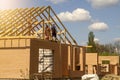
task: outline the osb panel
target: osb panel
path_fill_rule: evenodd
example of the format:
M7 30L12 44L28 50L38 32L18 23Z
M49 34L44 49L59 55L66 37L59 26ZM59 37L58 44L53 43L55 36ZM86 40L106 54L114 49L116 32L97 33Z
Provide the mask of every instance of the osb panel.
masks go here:
M12 48L17 47L29 47L30 45L30 39L3 39L5 40L0 40L0 48L11 48L14 47Z
M86 65L97 65L98 63L97 64L98 60L98 56L97 53L86 53Z
M4 40L0 40L0 47L4 47Z
M25 39L25 43L26 47L30 46L30 39Z
M5 40L5 47L11 47L12 45L12 41L10 40Z
M18 47L19 41L18 39L13 39L12 42L12 47Z
M19 44L20 42L19 46L22 47L26 46L25 43L26 45L26 40L24 39L19 39Z
M28 76L29 72L29 65L30 57L29 59L30 53L29 55L30 51L29 49L0 49L0 78L25 78L30 76Z

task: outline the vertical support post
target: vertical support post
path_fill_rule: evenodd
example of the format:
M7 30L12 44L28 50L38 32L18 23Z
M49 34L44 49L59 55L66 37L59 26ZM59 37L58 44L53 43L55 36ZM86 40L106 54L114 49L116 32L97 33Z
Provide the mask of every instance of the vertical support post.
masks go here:
M45 23L43 19L43 41L45 38Z
M73 72L73 47L74 46L70 45L71 49L69 50L71 51L70 55L71 61L70 60L71 66L72 67L70 67Z
M30 30L32 26L32 21L30 17L29 16L28 23L29 28L28 26L29 33L28 33L30 37L31 33L31 30ZM23 27L22 26L22 28L23 28ZM22 34L23 36L23 33Z
M50 18L50 6L48 7L48 21L51 21L51 18ZM50 40L52 40L52 35L50 34ZM51 22L48 22L49 23L49 28L51 25L50 26ZM51 32L50 32L51 33Z
M81 68L81 72L82 71L84 70L84 65L85 67L84 62L84 58L85 56L84 55L83 48L80 48L80 61L79 61L81 65L80 64Z
M48 19L50 22L50 7L49 5L48 10L49 14L48 15Z
M43 69L44 71L45 65L44 56L44 52L45 52L43 48L43 57L42 55L43 59ZM42 78L44 78L44 72L43 70L42 73Z
M73 59L73 71L75 71L75 47L73 47L73 57L72 55Z
M71 65L71 46L68 46L68 75L70 79L70 75Z
M65 45L66 43L66 29L64 33L65 39Z

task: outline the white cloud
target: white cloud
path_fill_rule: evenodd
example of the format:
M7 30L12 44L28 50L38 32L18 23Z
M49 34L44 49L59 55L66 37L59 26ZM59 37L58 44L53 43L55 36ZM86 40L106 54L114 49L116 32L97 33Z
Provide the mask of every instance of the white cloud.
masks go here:
M103 22L96 22L92 24L88 27L89 30L94 31L105 31L109 28L107 24Z
M78 8L72 12L66 11L68 12L61 12L61 13L57 15L62 21L86 21L91 19L91 17L89 11L88 11L84 9Z
M94 8L98 8L110 6L118 4L120 1L120 0L88 0L88 3L89 1Z
M99 39L98 38L94 38L95 43L99 43Z
M54 4L56 4L61 3L66 1L68 0L46 0L52 2Z

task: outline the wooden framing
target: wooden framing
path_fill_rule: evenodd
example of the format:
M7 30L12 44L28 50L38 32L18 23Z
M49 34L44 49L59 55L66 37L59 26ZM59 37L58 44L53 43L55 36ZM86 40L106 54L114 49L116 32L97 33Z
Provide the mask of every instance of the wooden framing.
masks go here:
M45 7L44 5L43 7L29 8L24 8L26 9L20 8L22 9L6 10L0 10L0 39L15 38L21 38L21 36L24 36L26 38L37 38L37 36L35 35L42 27L43 29L43 38L39 38L42 39L44 39L44 30L45 24L49 24L47 25L52 26L52 24L55 24L58 34L57 37L57 41L58 39L61 43L65 43L67 42L68 44L77 45L77 43L74 39L70 34L68 30L67 30L63 24L57 16L53 9L49 6Z
M80 46L78 46L76 41L74 39L70 34L63 24L57 16L53 9L49 6L45 7L44 5L43 7L29 8L25 8L6 10L0 10L0 50L1 56L0 54L1 59L0 60L1 62L4 61L3 64L5 67L0 66L1 68L1 73L3 73L5 72L5 74L0 75L0 78L27 78L25 79L32 77L30 76L35 74L33 73L38 73L39 57L39 49L49 49L53 51L54 56L52 56L54 59L53 64L52 62L54 72L53 70L52 77L55 78L61 78L67 76L75 77L79 77L79 75L76 76L76 72L82 75L84 73L84 69L78 70L80 71L73 71L74 63L74 61L72 55L72 54L77 53L72 50L75 46L80 48ZM57 41L53 41L45 40L45 30L46 24L51 27L54 23L55 24L57 32ZM24 73L27 74L27 77L21 76L21 70L25 71L26 67L27 68L27 72ZM7 58L7 60L4 59L10 55L12 56L17 55L11 59L12 58ZM13 75L12 74L15 71L11 69L15 69L16 71L15 76ZM12 63L9 65L6 63L10 61ZM81 65L82 67L82 69L84 65L82 61ZM19 60L25 60L27 62L21 61ZM18 69L16 65L20 65ZM16 58L20 59L15 61L15 60ZM19 57L20 54L23 57ZM15 67L11 67L12 64ZM3 71L6 70L8 71L8 72ZM72 71L73 73L75 72L75 74L72 74ZM7 74L11 74L11 75L5 75ZM69 56L68 58L68 54L69 52ZM80 53L78 54L82 54L84 53ZM44 55L43 57L40 59L43 59ZM7 70L10 70L10 73L9 71ZM27 55L27 60L26 58ZM68 64L69 61L69 66ZM10 66L9 68L7 67Z
M83 47L79 46L72 46L69 44L62 44L59 42L44 40L37 39L33 38L29 39L31 37L21 37L20 39L16 37L7 39L9 38L0 39L0 64L1 62L0 69L0 78L13 79L31 79L35 77L33 76L38 76L38 78L45 78L44 76L48 75L46 72L49 72L51 78L60 79L64 78L68 78L70 77L72 78L79 77L84 74L84 68L85 64L84 62L85 56L84 52L81 52L84 50L79 51L81 49L83 49ZM78 70L74 69L76 65L75 63L76 59L74 58L74 54L81 54L77 57L79 57L79 59L83 59L79 61L80 67L80 69ZM53 52L49 55L45 53L41 53L40 50L40 49L43 50L48 49L52 51ZM53 61L52 62L47 61L47 62L45 60L46 57L52 57ZM39 72L40 68L42 68L38 65L41 65L43 70L47 70L45 71ZM47 69L50 68L53 70L51 72ZM50 63L50 65L44 66L47 63ZM73 49L77 48L78 51L76 51ZM39 55L42 54L43 56ZM45 64L43 64L44 62Z

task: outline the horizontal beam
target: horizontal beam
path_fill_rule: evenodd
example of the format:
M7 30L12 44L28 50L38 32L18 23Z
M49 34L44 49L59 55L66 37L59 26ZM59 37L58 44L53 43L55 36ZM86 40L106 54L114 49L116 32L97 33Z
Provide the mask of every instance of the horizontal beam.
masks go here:
M0 37L0 41L2 39L27 39L38 38L35 36L10 36L12 37L8 36L9 37L5 36L7 37Z

